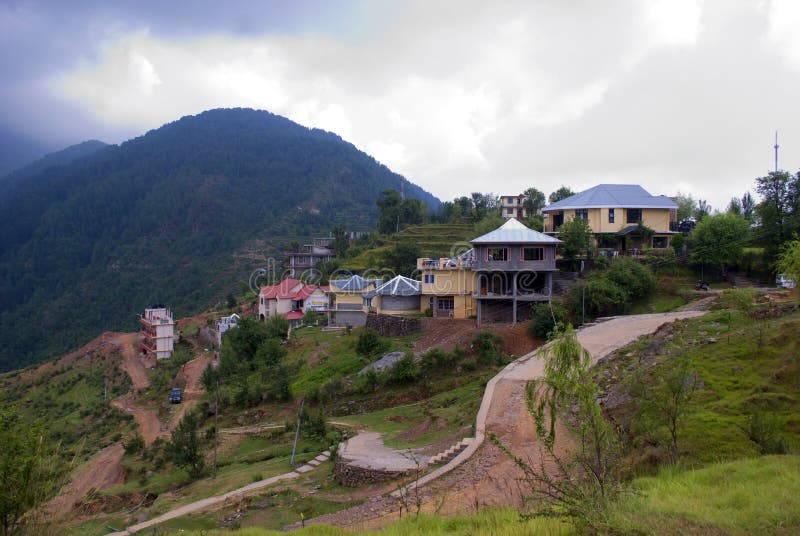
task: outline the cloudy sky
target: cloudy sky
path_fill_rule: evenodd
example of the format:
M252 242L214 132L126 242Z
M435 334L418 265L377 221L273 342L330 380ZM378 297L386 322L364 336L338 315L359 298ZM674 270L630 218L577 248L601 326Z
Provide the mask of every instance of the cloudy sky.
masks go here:
M773 167L774 131L780 131L780 167L793 171L800 169L800 8L798 0L557 0L512 2L407 0L403 1L197 1L188 2L87 0L83 2L0 0L0 125L59 147L91 138L117 143L181 116L217 107L254 107L277 113L305 125L331 130L443 199L476 191L513 194L533 185L548 193L564 183L577 191L601 182L640 183L653 194L689 193L721 209Z

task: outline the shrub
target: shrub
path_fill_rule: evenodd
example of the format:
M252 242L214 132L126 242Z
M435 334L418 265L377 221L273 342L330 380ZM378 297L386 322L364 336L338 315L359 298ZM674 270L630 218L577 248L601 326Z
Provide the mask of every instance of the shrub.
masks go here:
M657 281L651 271L647 267L632 259L626 258L617 258L611 264L609 268L602 276L615 283L624 291L628 294L629 299L634 300L649 296L655 289L657 285Z
M541 339L547 339L549 335L557 324L563 324L567 316L567 310L558 304L552 302L548 304L536 304L532 306L532 318L528 325L528 332L531 337Z
M476 333L472 340L472 344L478 356L478 361L481 365L494 364L499 364L502 362L503 340L499 335L490 331L483 330Z
M420 375L420 369L414 359L413 355L409 352L404 355L401 359L396 362L388 374L391 382L400 384L413 382Z
M126 442L124 443L124 447L126 454L135 454L140 451L144 449L145 445L143 437L140 434L136 433Z
M752 309L755 299L755 291L752 289L726 289L720 296L718 302L718 307L725 309L735 309L744 314L748 314Z
M373 329L369 328L365 328L359 335L356 347L357 354L363 357L370 358L374 358L378 357L387 351L389 347L389 343L383 338Z
M623 311L629 304L628 293L615 282L605 278L598 278L588 282L585 286L585 311L588 316L602 316L616 314ZM577 286L575 290L577 301L577 308L580 312L581 304L581 288Z
M354 388L357 393L368 394L376 391L383 381L383 374L378 372L374 368L369 368L362 374L357 377Z

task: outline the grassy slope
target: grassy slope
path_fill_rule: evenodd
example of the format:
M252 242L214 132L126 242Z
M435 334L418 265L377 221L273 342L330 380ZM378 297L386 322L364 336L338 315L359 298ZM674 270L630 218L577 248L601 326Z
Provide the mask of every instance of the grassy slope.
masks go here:
M612 508L608 520L610 526L621 533L650 534L796 534L800 527L800 456L768 456L715 464L695 471L664 470L656 477L637 479L634 483L641 493L628 496Z
M450 223L446 224L427 224L411 226L396 234L386 238L379 246L365 251L354 257L345 259L342 264L343 269L355 271L362 271L370 268L379 269L383 266L383 255L399 244L415 244L419 246L423 256L434 258L446 257L455 255L469 249L468 240L476 237L473 223Z

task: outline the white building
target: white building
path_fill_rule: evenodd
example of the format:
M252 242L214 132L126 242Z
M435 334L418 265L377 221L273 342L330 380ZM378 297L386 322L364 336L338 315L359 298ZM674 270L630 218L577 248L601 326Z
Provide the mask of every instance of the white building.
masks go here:
M240 318L237 314L233 314L226 317L221 318L216 321L217 345L220 348L222 340L222 335L229 329L237 327L239 322Z
M143 326L141 333L145 336L140 347L145 354L153 354L158 359L170 358L173 352L175 336L174 335L174 328L175 324L170 310L164 307L155 307L146 309L144 315L140 317L140 321Z

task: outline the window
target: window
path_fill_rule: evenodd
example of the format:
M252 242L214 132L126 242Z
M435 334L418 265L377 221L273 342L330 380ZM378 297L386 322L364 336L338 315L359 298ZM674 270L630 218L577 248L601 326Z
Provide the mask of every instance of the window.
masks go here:
M642 209L633 209L629 208L627 211L627 223L634 224L638 223L642 221Z
M487 248L487 261L508 261L508 252L507 248Z
M509 214L513 214L513 208L509 207L507 208L506 209L506 213Z
M423 282L427 284L433 284L434 282L435 276L432 274L427 274L423 275Z
M544 260L544 248L540 247L527 247L522 249L522 260L527 261L540 261Z
M588 221L588 209L576 209L575 212L575 218L579 218L585 220L583 221Z
M615 209L613 208L609 208L608 211L608 222L610 223L614 223L615 215Z
M454 298L438 298L438 310L454 310Z

